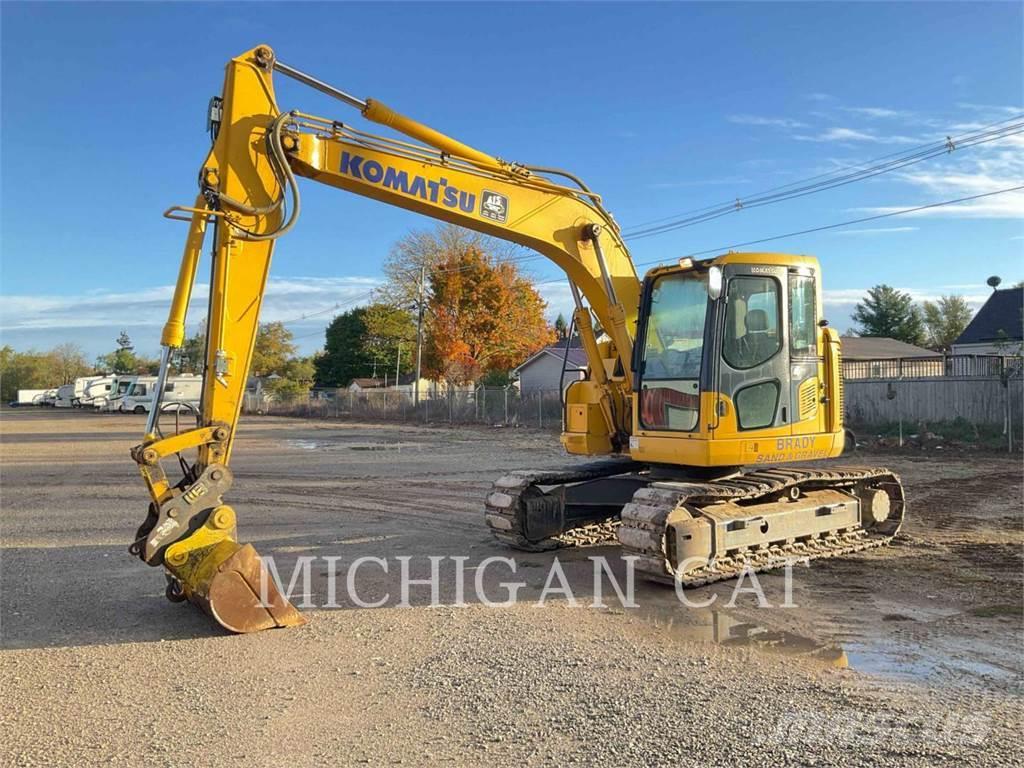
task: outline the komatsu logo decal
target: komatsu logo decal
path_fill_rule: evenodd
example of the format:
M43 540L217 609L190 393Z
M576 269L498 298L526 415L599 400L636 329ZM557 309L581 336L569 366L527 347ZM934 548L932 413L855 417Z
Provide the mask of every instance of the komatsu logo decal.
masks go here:
M345 175L403 193L433 203L439 203L449 208L457 208L466 213L473 213L477 196L473 193L463 191L448 183L447 179L441 178L437 181L428 180L418 175L411 176L405 171L400 171L390 166L384 166L379 162L343 151L340 162L340 172Z

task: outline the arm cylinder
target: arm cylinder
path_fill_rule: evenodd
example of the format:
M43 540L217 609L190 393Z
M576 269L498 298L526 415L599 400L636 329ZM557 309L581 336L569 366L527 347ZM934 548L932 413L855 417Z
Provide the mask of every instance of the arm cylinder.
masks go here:
M192 217L168 318L162 332L161 343L164 347L181 347L184 341L185 329L185 319L191 295L206 229L207 215L194 212ZM201 194L196 200L195 209L205 209L206 201Z

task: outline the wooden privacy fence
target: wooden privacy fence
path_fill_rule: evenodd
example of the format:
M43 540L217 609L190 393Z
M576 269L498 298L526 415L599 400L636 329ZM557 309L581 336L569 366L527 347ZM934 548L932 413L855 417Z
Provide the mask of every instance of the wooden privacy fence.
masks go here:
M1015 427L1014 432L1020 434L1024 395L1024 380L1018 377L981 377L975 378L943 377L849 380L845 381L845 405L846 419L849 423L873 425L902 421L909 423L919 422L934 423L962 418L975 425L1006 426L1008 419Z

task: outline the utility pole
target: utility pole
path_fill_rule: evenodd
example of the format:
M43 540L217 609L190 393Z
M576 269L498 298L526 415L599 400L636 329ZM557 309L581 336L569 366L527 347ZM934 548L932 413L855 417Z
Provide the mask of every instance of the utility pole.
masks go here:
M401 346L401 342L398 342L397 346L396 357L396 365L395 386L397 387L399 383L400 373Z
M421 264L418 291L417 345L416 358L414 392L414 405L418 408L420 395L420 385L422 366L423 326L425 308L424 303L425 263Z

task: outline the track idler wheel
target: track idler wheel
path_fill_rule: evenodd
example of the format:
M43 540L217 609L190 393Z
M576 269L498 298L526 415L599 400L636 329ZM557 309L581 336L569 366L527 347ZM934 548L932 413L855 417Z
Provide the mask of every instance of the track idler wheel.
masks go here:
M246 633L275 628L299 626L306 623L305 619L278 590L274 580L263 566L261 559L251 544L242 545L233 540L228 539L201 549L188 551L179 565L171 552L165 560L165 565L181 587L181 591L188 600L201 608L224 628L234 633Z

